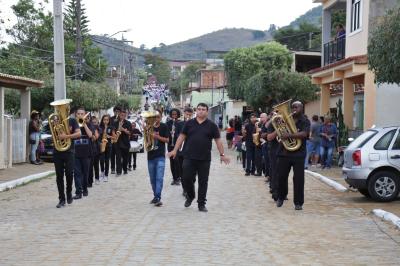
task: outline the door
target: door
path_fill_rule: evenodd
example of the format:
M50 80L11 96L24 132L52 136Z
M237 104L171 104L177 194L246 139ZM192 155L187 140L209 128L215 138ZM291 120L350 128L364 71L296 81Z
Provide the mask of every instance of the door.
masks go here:
M390 163L391 164L397 168L400 172L400 128L399 128L395 137L395 141L394 141L392 146L388 151L388 159Z

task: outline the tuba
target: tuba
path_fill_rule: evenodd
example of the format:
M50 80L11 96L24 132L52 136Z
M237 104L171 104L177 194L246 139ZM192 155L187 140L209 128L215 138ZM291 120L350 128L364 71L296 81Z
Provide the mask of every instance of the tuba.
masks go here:
M153 136L154 130L154 124L156 121L157 115L160 114L156 111L144 111L146 112L142 112L141 116L143 117L145 121L144 134L144 146L146 150L147 151L151 151L155 149L155 144Z
M297 150L301 147L302 143L301 139L289 138L282 141L281 137L283 133L287 133L292 134L298 132L296 127L295 122L292 116L293 114L288 112L289 110L291 99L272 107L278 113L271 118L271 122L273 126L277 133L278 141L282 142L285 149L292 152Z
M71 144L71 139L60 140L59 137L60 134L70 134L68 118L70 109L70 103L73 100L68 99L58 100L49 104L54 107L56 112L49 116L48 121L51 132L53 138L54 146L56 150L61 152L66 151L70 148Z

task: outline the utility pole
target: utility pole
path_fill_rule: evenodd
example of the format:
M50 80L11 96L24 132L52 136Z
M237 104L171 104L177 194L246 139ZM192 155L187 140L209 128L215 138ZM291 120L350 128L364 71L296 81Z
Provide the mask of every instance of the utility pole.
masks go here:
M54 99L57 100L66 99L66 92L65 69L64 41L63 19L62 6L62 0L54 0L53 4L54 22Z
M78 76L80 80L81 79L82 79L82 43L81 22L81 2L80 0L76 0L76 8L75 12L76 20L76 57L75 74L75 78L76 80Z
M211 107L213 107L214 93L214 76L212 72L211 71L212 75L212 100Z

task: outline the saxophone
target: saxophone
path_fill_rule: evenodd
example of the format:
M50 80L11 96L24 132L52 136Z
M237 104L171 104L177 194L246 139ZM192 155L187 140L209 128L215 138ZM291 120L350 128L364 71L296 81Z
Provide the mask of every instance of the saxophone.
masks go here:
M105 152L108 141L107 138L107 128L105 127L103 132L100 146L100 152L103 153Z
M253 139L253 143L257 146L261 145L260 144L260 137L259 122L256 122L255 125L256 133L252 134Z
M119 138L121 134L121 132L123 121L119 121L119 125L117 130L116 132L116 136L112 141L112 143L117 143Z
M285 140L282 140L281 137L284 133L288 133L292 134L298 132L293 118L293 114L289 113L289 110L291 99L273 107L273 109L279 112L271 118L271 122L274 128L277 133L277 137L278 141L282 143L285 149L292 152L301 148L302 142L300 139L293 138L289 138Z

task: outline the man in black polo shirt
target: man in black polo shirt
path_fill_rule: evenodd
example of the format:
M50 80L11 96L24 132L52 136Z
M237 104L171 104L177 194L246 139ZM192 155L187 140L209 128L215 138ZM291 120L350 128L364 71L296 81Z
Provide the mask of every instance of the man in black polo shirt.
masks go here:
M117 142L114 146L116 153L116 176L120 176L123 170L126 175L128 172L128 163L130 143L130 138L129 140L131 124L126 118L126 111L122 109L119 113L118 121L117 119L113 124L114 132L113 136L116 137L117 131L119 131L120 135Z
M198 205L199 211L207 212L207 208L205 207L208 184L208 180L211 158L212 140L214 139L220 154L221 161L227 164L231 161L229 158L225 156L222 142L220 136L219 130L216 124L207 118L208 114L208 106L202 102L197 105L196 118L186 122L182 131L173 150L169 152L168 156L175 158L179 149L185 140L183 168L183 179L185 191L187 194L185 205L185 207L189 207L195 197L195 189L194 180L198 174Z
M292 166L294 174L293 176L294 198L295 210L302 210L302 206L304 203L304 163L306 155L306 139L308 138L310 129L310 122L303 114L303 103L297 101L292 104L293 117L295 121L297 132L289 134L286 133L281 136L282 142L288 138L299 139L303 142L299 150L293 151L287 151L281 142L278 149L278 175L279 179L278 192L277 207L281 207L288 194L288 176Z

